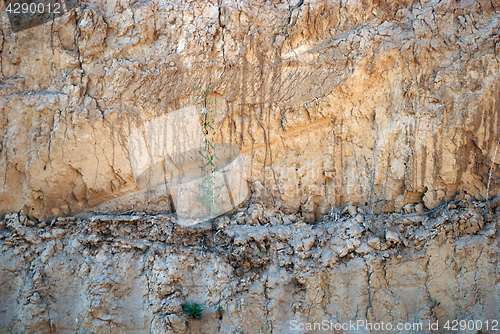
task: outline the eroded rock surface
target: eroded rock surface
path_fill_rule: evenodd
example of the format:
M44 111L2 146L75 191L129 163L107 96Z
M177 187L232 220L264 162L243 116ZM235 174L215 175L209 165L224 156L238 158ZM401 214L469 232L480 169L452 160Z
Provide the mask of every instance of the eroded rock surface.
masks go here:
M354 320L391 323L460 320L500 320L498 201L478 202L498 195L500 188L500 62L500 1L417 1L222 0L166 1L87 0L55 21L13 34L4 11L0 15L0 213L0 332L61 333L289 333L291 321L344 323ZM139 188L131 161L130 136L167 115L192 107L197 96L197 89L212 88L208 96L216 112L216 143L239 149L250 191L247 201L233 213L190 227L181 227L167 186ZM202 320L189 319L180 306L190 300L205 304Z
M129 135L148 120L193 104L193 85L212 88L211 97L218 112L218 141L237 145L248 158L247 175L252 188L287 207L325 213L333 206L364 204L397 213L406 205L424 204L426 209L434 209L443 199L450 200L457 192L465 191L474 199L483 199L499 193L498 147L500 122L499 49L499 1L262 1L111 1L89 0L53 22L11 35L5 12L2 16L0 43L0 159L0 214L20 212L36 220L81 213L100 204L96 212L166 212L171 208L162 191L138 192L132 172L127 147Z
M172 215L98 215L87 220L60 218L45 226L18 215L10 215L0 222L0 246L2 254L0 265L0 333L7 333L9 325L17 332L34 333L257 333L295 333L290 321L300 323L330 321L336 323L363 320L373 323L427 323L438 321L443 326L449 319L498 320L500 316L499 249L499 201L488 204L461 200L424 214L395 214L376 216L355 207L325 215L317 224L307 224L298 213L258 204L250 204L234 213L194 227L181 227ZM189 319L180 306L190 300L204 304L203 319ZM362 330L347 330L342 333L367 333Z

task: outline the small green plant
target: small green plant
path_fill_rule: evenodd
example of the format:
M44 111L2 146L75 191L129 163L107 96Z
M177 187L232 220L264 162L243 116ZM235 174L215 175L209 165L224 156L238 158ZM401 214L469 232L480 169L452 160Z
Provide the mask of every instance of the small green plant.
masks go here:
M182 304L182 308L184 313L189 317L197 319L201 319L203 316L202 312L204 308L204 305L202 304L191 301L187 302L189 303Z
M217 206L217 191L221 189L224 185L216 186L215 174L219 168L218 164L216 163L214 138L216 133L215 120L216 112L213 107L213 103L209 96L211 88L208 86L203 92L200 87L194 86L194 89L196 94L194 100L196 106L201 112L201 122L203 134L203 146L199 153L203 160L202 164L199 166L203 174L203 181L199 186L202 192L201 199L203 204L209 211L208 218L212 218L214 213L221 209Z
M249 307L253 305L253 302L250 302L241 306L242 309Z
M27 332L25 331L24 330L20 332L14 331L12 326L7 330L9 330L9 334L24 334Z
M222 320L223 316L223 315L225 312L225 311L222 306L219 306L216 311L219 319Z
M267 322L265 323L261 326L259 330L259 334L263 333L263 331L268 331L270 328L270 324L271 323Z

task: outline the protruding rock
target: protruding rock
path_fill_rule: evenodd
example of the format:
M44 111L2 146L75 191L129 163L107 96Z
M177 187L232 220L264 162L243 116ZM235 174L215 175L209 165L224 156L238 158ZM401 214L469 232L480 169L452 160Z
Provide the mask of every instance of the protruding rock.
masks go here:
M371 252L372 251L372 247L371 247L367 244L366 243L362 243L359 247L355 249L355 252L360 255L365 255Z
M399 236L396 231L387 230L386 233L385 237L387 242L389 243L393 243L395 244L400 242L400 240Z

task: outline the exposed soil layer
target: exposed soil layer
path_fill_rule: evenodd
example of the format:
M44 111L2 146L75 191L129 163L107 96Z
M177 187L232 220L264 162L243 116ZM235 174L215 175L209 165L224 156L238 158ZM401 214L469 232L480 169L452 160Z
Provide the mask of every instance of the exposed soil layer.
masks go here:
M465 190L474 200L485 200L500 193L500 33L500 1L404 0L373 1L275 0L116 1L86 0L54 21L12 34L5 14L0 19L0 214L17 213L43 220L64 216L75 216L92 207L101 213L124 213L131 209L150 212L166 212L169 207L165 192L141 192L132 156L148 156L149 150L130 150L131 135L143 125L193 104L196 88L211 88L209 96L217 112L215 142L237 147L246 158L246 179L253 189L264 189L268 197L280 199L285 207L325 213L332 207L382 203L386 212L401 212L405 205L423 204L429 209Z
M11 325L13 331L32 333L293 333L298 323L330 321L337 323L364 320L374 323L421 323L425 327L438 320L441 330L448 319L500 320L499 201L483 202L457 200L425 213L371 215L369 211L351 206L325 215L316 223L310 224L298 213L252 202L230 214L190 227L180 226L174 216L167 214L98 215L84 220L77 218L57 218L50 224L35 222L17 214L7 216L0 224L0 245L2 254L0 265L0 333L8 333ZM205 304L200 320L190 318L183 312L182 305L189 301ZM356 333L349 330L337 332Z

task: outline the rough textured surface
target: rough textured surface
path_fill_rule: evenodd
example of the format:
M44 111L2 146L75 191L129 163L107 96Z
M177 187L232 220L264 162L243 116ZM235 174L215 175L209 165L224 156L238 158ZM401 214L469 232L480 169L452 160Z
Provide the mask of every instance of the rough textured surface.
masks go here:
M500 319L499 216L498 200L487 202L500 193L500 1L444 0L400 1L238 0L178 1L82 0L81 5L51 23L13 34L0 1L0 235L0 332L53 333L293 333L289 322L350 321L393 322ZM193 227L182 227L172 199L184 190L170 191L161 186L140 187L131 163L130 136L135 132L138 139L145 124L155 124L182 110L191 110L196 100L196 88L209 88L216 115L216 142L240 152L249 196L235 211ZM188 319L181 308L189 300L205 304L202 320ZM192 213L191 204L185 200L183 210Z
M19 212L33 218L43 219L80 213L101 204L94 212L126 211L166 212L170 207L160 193L137 192L126 147L130 133L145 121L192 104L193 84L211 87L219 116L219 141L238 145L248 157L248 179L253 189L282 206L325 213L333 206L360 204L390 212L401 211L406 204L424 204L427 209L435 208L444 198L450 200L460 190L479 200L498 193L500 154L496 154L500 130L499 41L499 1L301 1L88 1L51 23L11 35L4 11L0 39L0 180L0 214Z
M373 217L354 207L326 215L316 224L307 224L294 213L253 203L228 216L190 228L181 227L171 215L147 215L94 216L88 220L58 218L48 226L38 225L24 216L10 215L0 223L0 250L3 254L0 264L0 332L7 333L8 326L31 333L294 333L290 321L319 322L326 320L341 323L358 320L378 322L404 323L438 321L443 326L447 319L490 320L500 318L499 215L500 201L493 202L489 208L486 204L461 200L448 204L426 214L392 214ZM180 305L190 300L204 304L203 319L188 319ZM364 331L343 331L343 333L364 333ZM220 306L224 311L221 316L217 311Z

